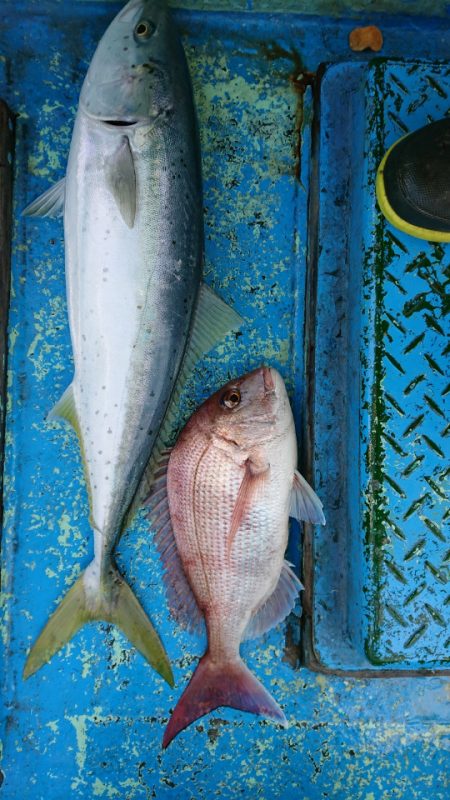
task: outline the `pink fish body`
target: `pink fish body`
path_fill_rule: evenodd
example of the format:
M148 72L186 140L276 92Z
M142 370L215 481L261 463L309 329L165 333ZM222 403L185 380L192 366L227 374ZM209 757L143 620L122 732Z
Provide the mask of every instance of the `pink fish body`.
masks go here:
M288 517L324 523L321 503L311 488L296 470L297 448L293 418L283 380L274 369L264 367L229 383L205 402L189 420L170 456L167 473L167 492L170 520L163 497L155 508L154 518L160 521L157 543L165 566L170 605L175 618L193 628L204 618L208 637L208 648L174 711L164 734L163 747L191 722L219 706L226 705L266 716L286 725L284 713L268 692L246 667L239 655L240 643L245 639L261 635L285 618L294 606L301 584L284 558L288 537Z

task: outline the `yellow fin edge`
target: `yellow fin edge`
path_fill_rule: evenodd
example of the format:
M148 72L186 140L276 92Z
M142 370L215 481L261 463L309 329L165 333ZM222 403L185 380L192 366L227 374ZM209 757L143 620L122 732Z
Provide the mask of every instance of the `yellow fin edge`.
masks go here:
M59 418L64 420L70 424L74 430L77 436L80 448L80 452L87 489L88 494L89 506L92 516L92 495L84 447L83 440L74 398L73 387L72 382L64 392L61 397L47 415L47 421L51 422Z

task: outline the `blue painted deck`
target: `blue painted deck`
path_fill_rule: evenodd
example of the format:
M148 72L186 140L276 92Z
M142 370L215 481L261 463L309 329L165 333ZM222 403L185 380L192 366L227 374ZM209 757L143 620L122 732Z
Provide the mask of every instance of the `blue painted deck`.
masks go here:
M22 220L19 209L63 175L79 88L95 45L120 3L7 2L0 0L0 92L19 117L17 121L13 282L9 327L9 381L2 554L4 616L2 677L4 798L103 798L198 800L203 797L321 800L381 800L390 797L443 800L449 796L450 746L449 682L439 670L448 666L448 532L430 480L441 488L445 442L438 407L445 415L441 369L449 377L442 339L448 329L435 306L446 287L441 270L448 269L450 251L405 239L378 219L373 197L373 171L384 148L407 130L449 111L450 83L448 67L450 36L447 18L375 17L385 35L384 63L349 52L347 38L355 20L285 14L177 12L192 73L201 132L205 190L206 280L247 319L240 336L232 337L203 360L184 394L180 420L227 378L266 361L278 367L288 381L305 465L312 467L327 515L328 527L314 533L314 558L300 552L298 531L294 531L289 554L306 574L307 590L301 643L299 613L262 640L243 646L245 660L281 704L291 724L286 731L257 718L224 708L193 725L163 753L159 744L168 718L204 644L176 627L168 615L156 552L145 519L139 518L120 544L119 564L161 634L174 666L176 688L171 691L115 629L101 624L85 627L68 647L26 683L20 679L26 653L50 612L89 560L91 549L87 503L77 443L63 424L46 425L44 417L71 379L72 364L66 314L61 221ZM314 106L310 89L303 95L290 79L303 69L315 71L321 62L339 62L324 72L314 110L321 128L311 127ZM315 380L304 357L305 313L308 337L315 340ZM311 275L317 278L317 314L310 318ZM412 670L401 677L376 677L377 668ZM404 391L421 374L426 374L420 395ZM407 304L426 290L431 309ZM374 496L375 526L366 517L369 494ZM367 461L368 441L375 442L379 458ZM436 676L418 677L417 666L437 670ZM320 199L320 216L309 209L309 197ZM329 673L364 669L369 677ZM309 456L310 422L314 422L314 450ZM420 61L412 75L402 59ZM406 431L425 412L424 425ZM419 471L403 474L418 457ZM409 517L410 504L426 495ZM425 580L422 594L407 598ZM298 666L300 651L311 666Z

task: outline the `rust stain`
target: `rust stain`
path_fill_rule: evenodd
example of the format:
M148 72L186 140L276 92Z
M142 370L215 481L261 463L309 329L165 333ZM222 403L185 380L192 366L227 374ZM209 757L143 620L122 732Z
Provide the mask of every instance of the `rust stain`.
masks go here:
M292 63L292 68L287 77L297 97L294 125L294 143L293 147L294 159L294 174L297 181L301 182L301 161L302 133L304 117L304 96L308 86L314 87L315 77L315 73L308 70L305 67L300 53L293 48L288 49L275 42L261 43L261 50L268 61L287 60Z
M283 662L289 664L294 669L298 669L300 665L301 652L300 645L298 638L295 634L294 625L289 621L286 628L286 634L284 652L282 659Z

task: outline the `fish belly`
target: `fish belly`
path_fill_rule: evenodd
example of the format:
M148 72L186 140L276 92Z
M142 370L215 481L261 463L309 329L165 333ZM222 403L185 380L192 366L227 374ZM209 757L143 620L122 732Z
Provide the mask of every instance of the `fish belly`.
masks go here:
M168 161L177 157L169 150L164 130L139 130L129 136L136 176L136 215L133 228L126 224L109 187L107 177L123 138L122 133L90 120L79 112L69 159L65 216L67 287L70 325L75 367L73 390L90 496L92 520L95 528L108 537L116 536L150 454L180 367L200 280L201 250L201 207L196 176L180 168L178 173L168 170Z

